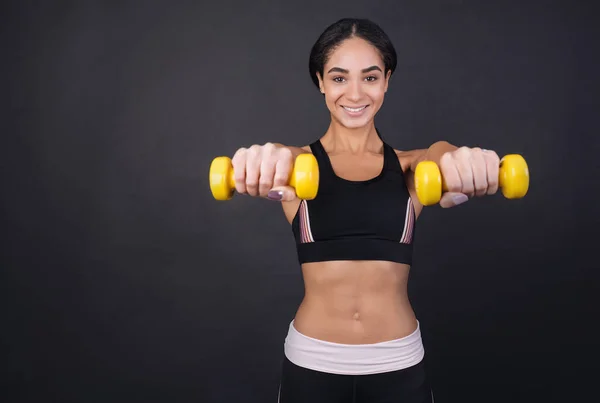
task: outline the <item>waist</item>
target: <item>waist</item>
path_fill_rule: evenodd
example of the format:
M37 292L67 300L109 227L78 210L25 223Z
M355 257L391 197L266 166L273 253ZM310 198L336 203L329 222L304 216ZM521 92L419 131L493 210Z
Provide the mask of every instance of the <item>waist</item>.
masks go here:
M417 364L424 358L424 352L418 320L416 324L416 328L407 336L387 341L367 344L345 344L330 342L307 336L299 332L294 325L295 321L291 321L284 346L284 351L287 358L293 363L301 367L317 371L335 374L354 375L363 375L395 371L407 368Z
M296 313L294 320L296 329L307 336L326 341L348 344L369 344L404 337L413 331L417 322L416 317L409 303L390 306L383 306L380 311L365 307L353 309L332 304L325 305L305 298Z

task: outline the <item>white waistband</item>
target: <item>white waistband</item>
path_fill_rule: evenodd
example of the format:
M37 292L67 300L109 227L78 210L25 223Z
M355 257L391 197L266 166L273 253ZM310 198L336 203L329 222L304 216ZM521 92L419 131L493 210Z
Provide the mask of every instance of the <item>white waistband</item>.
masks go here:
M418 364L424 358L424 351L418 321L416 330L408 336L398 339L378 343L354 345L333 343L312 338L299 333L295 328L292 321L289 327L289 331L285 340L284 349L285 355L292 363L305 368L317 371L335 374L362 375L387 372L404 369Z

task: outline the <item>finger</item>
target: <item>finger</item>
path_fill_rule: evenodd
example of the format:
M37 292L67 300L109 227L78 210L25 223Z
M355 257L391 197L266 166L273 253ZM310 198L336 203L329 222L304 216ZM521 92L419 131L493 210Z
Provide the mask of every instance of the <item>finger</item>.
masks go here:
M248 150L246 164L246 181L245 179L246 189L247 193L252 196L256 196L260 193L258 192L261 160L260 155L258 149L253 147Z
M487 150L483 152L483 156L486 164L487 174L487 180L488 184L487 193L489 195L493 195L498 191L499 183L499 168L500 160L498 155L493 151Z
M443 181L446 187L448 192L460 192L462 189L460 176L456 167L456 163L451 154L447 153L441 157L440 162L440 170L442 175Z
M234 177L236 192L242 194L246 194L246 166L247 148L240 148L234 155L232 159L232 163L234 172Z
M262 197L267 197L269 191L273 186L275 171L275 167L276 161L270 158L263 158L260 165L259 184L259 195Z
M297 196L295 190L295 189L289 186L279 186L272 188L269 192L267 197L271 200L284 202L296 200Z
M275 172L273 182L274 187L286 186L288 184L292 169L293 169L293 164L292 155L290 151L288 155L287 151L286 153L282 153L279 158L275 166Z
M474 193L475 186L474 185L474 178L471 161L468 155L464 154L457 157L455 157L456 162L456 166L460 177L461 187L460 192L467 195L468 197L472 197Z
M471 156L471 166L473 174L473 178L474 188L475 195L480 197L486 195L488 188L488 184L487 165L483 153L480 149L477 148L473 150Z
M468 196L462 193L454 192L447 192L442 195L439 204L443 208L449 208L457 206L469 200Z

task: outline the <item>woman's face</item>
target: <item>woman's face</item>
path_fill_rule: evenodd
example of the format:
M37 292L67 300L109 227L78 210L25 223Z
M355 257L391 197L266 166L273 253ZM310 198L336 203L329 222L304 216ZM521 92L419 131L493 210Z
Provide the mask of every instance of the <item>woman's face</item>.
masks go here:
M376 114L383 104L384 96L387 90L390 74L384 75L384 63L377 49L365 40L358 38L350 38L339 45L330 56L324 67L323 77L318 74L320 89L325 96L326 104L333 118L347 128L358 128L366 125L373 120Z

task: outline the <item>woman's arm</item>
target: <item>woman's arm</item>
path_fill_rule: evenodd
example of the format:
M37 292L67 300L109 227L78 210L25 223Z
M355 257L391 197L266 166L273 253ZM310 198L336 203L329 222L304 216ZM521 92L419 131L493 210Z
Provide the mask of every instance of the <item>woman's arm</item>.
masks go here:
M410 170L414 172L418 163L422 161L434 161L439 167L442 156L446 153L452 152L458 149L458 147L446 141L438 141L430 146L429 148L421 150L416 150L410 162Z
M294 159L300 154L311 153L310 146L299 147L295 146L287 146L283 144L279 143L275 143L273 144L277 147L286 148L290 150Z
M435 162L439 167L442 156L446 153L454 151L458 149L458 147L446 141L438 141L430 146L429 148L406 151L396 151L403 170L407 174L414 172L419 162L427 160Z

